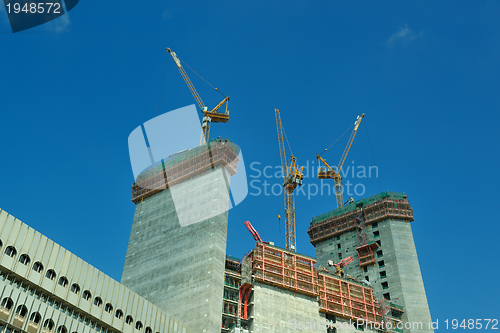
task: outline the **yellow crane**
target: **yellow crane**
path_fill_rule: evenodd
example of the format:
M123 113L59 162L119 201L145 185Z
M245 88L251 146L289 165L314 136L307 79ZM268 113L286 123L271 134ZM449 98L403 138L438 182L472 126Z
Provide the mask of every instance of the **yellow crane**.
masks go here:
M184 69L179 58L177 56L170 48L166 48L167 52L170 54L189 89L199 106L204 116L202 120L202 137L199 144L209 141L210 123L227 123L229 119L228 102L230 97L223 94L224 98L219 104L212 109L208 110L195 88ZM226 108L225 112L218 112L218 110L226 103ZM216 89L215 89L216 91L221 92Z
M296 187L302 185L303 173L303 167L299 169L296 158L292 153L290 160L290 165L288 168L283 137L284 130L281 122L280 111L275 108L275 113L278 137L281 158L281 162L283 177L284 196L285 208L285 233L286 249L295 252L296 248L295 219L295 212L294 191Z
M344 204L343 195L343 189L341 171L346 158L358 130L360 124L362 120L365 116L364 112L361 116L358 116L354 124L354 128L338 165L337 169L335 170L328 164L324 158L317 154L318 164L318 179L334 179L335 184L334 185L335 195L336 193L337 208L341 208ZM322 163L325 167L320 167Z

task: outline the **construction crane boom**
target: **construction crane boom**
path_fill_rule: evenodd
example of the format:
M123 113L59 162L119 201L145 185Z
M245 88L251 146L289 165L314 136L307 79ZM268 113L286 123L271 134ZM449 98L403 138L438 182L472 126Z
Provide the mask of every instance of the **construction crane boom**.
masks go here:
M287 250L295 252L296 248L295 221L295 210L294 191L296 187L302 185L303 173L303 167L299 169L296 158L292 155L290 159L290 166L288 167L283 137L284 130L281 122L280 111L275 108L275 113L277 129L281 160L283 179L285 209L285 242Z
M336 269L336 270L335 274L341 277L344 275L343 268L354 261L353 257L351 256L350 256L343 259L338 263L333 263L333 261L332 260L328 260L327 264L330 266L334 266Z
M176 53L167 48L167 51L171 56L185 82L196 101L201 110L204 115L202 122L202 139L199 143L208 142L209 140L210 125L212 122L217 123L221 122L224 123L228 122L229 118L228 104L230 97L225 95L224 99L216 106L211 110L209 111L205 105L184 69L179 58L177 57ZM218 110L226 103L226 109L224 113L218 112ZM217 88L214 89L218 92Z
M336 170L333 169L320 154L317 154L318 164L318 179L334 179L334 188L336 196L337 208L341 208L344 204L343 193L343 186L341 180L342 179L341 172L344 163L352 145L354 139L358 130L360 124L362 120L365 116L364 112L361 116L358 116L354 124L354 128L351 134L348 142L340 160ZM320 165L323 164L323 167Z
M263 242L259 234L252 225L249 221L244 222L245 225L256 241Z

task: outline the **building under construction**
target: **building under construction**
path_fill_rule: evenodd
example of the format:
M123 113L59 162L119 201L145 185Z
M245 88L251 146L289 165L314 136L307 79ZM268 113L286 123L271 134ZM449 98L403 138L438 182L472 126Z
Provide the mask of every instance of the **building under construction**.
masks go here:
M301 329L310 332L395 332L432 331L429 327L430 316L410 225L413 220L413 212L405 194L385 192L360 200L313 218L307 231L316 250L316 259L260 240L240 259L226 255L226 250L230 177L238 172L238 147L229 141L215 139L142 173L133 186L133 201L136 206L121 283L114 281L85 262L6 213L0 211L0 330L28 333L99 333L236 332L294 332Z
M195 215L206 210L213 200L228 203L228 183L214 182L213 172L221 172L228 178L237 172L238 146L213 139L204 145L212 145L209 151L197 148L175 162L157 167L141 175L133 187L133 199L136 209L121 283L163 309L195 332L227 332L240 330L251 332L290 332L305 328L309 332L387 331L394 332L433 331L428 328L430 316L411 231L413 213L406 196L400 193L385 192L347 205L313 218L307 231L316 250L317 258L310 257L260 241L240 260L226 254L228 211L198 223L182 226L176 212L182 208L175 205L169 188L170 180L183 182L194 191L183 197L183 202ZM334 263L351 256L354 260L340 275ZM162 179L162 174L178 174L178 178ZM216 195L204 195L207 189L217 188Z

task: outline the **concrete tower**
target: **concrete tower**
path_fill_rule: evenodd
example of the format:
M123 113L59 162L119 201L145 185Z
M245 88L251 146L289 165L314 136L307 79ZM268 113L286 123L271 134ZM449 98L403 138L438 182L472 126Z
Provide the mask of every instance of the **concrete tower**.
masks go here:
M332 273L336 269L330 265L350 256L354 257L354 262L344 268L344 273L358 280L365 280L373 287L376 297L382 301L387 316L401 320L402 326L395 330L407 332L422 331L432 332L428 325L431 319L415 246L410 224L413 220L413 211L404 193L383 192L313 218L308 232L311 242L315 246L318 265L328 268ZM423 327L418 327L420 322Z
M229 177L236 173L238 147L229 142L222 142L218 139L190 150L141 174L134 183L132 200L136 206L121 282L123 284L184 323L195 332L220 332L224 284L224 275L229 198Z

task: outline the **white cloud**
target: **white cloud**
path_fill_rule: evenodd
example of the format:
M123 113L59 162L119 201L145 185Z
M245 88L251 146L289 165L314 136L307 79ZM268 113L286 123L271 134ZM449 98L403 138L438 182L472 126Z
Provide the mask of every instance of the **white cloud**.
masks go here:
M43 30L50 32L61 33L59 32L69 31L69 27L71 23L71 21L68 13L67 13L63 15L54 20L47 23L41 26Z
M403 43L407 43L417 38L423 37L423 33L422 31L417 34L410 28L406 24L404 27L400 28L397 32L390 36L388 40L386 42L387 45L392 45L399 42Z

